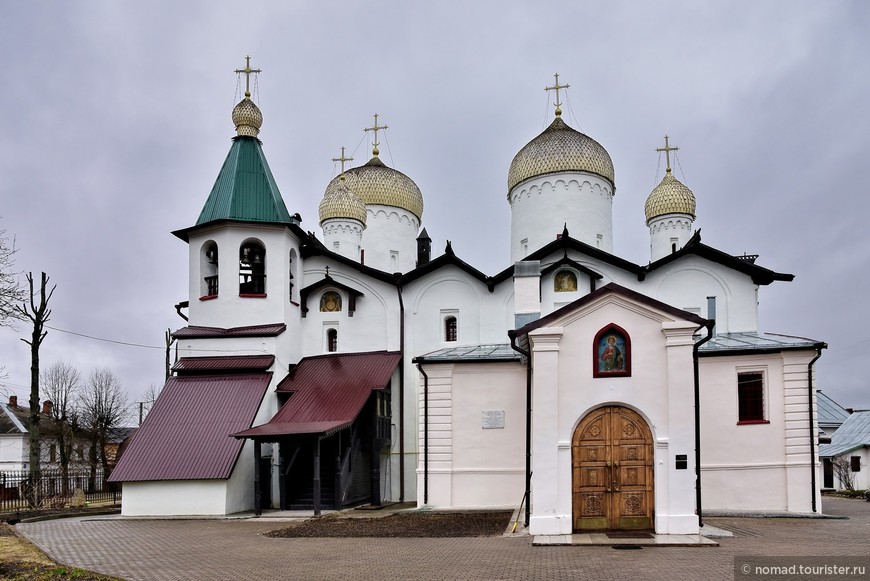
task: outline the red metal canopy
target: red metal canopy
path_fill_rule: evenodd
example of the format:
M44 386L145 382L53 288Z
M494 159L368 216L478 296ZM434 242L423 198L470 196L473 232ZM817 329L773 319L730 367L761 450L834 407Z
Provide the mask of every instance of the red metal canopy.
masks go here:
M244 443L231 437L233 433L250 426L273 375L267 372L238 375L171 377L110 477L111 482L222 479L229 477Z
M386 387L401 358L400 352L381 351L364 353L334 354L304 358L278 386L277 391L294 394L289 400L267 424L236 433L234 437L268 439L274 436L301 434L322 434L326 435L349 426L354 421L373 390L380 390Z

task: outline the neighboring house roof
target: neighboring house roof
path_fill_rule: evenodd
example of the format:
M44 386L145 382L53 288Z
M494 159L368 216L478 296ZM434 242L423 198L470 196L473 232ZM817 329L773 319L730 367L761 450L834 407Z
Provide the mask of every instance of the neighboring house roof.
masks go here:
M827 395L820 390L817 390L817 410L818 424L828 426L841 426L849 416L849 412Z
M206 357L181 357L172 367L172 371L184 375L198 373L219 371L223 372L238 371L265 371L273 365L275 359L275 355L250 355L246 356Z
M246 337L263 337L278 336L286 330L286 323L274 323L272 324L227 328L196 326L190 326L182 328L172 333L173 338L223 338Z
M831 443L819 445L819 457L835 457L865 446L870 446L870 410L853 412L831 436Z
M107 443L119 444L137 432L138 428L136 427L111 427L107 433Z
M385 389L401 359L401 352L380 351L360 353L334 354L303 358L278 386L277 392L294 394L267 424L235 433L235 438L251 438L268 440L277 436L300 434L329 434L351 425L362 409L372 391Z
M22 434L27 433L26 425L28 421L26 417L18 417L24 414L25 410L18 408L14 409L6 403L0 403L0 434Z
M109 480L114 482L225 479L229 477L244 443L229 436L250 426L272 377L271 372L236 375L173 377L169 379L139 430L122 456Z
M508 344L493 344L489 345L462 346L446 348L415 357L412 363L439 363L486 362L521 361L521 355Z

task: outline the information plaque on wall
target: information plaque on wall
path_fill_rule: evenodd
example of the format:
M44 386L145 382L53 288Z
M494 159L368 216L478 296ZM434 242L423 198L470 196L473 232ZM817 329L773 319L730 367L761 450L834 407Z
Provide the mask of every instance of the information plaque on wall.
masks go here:
M481 412L481 425L483 429L504 429L504 424L505 412L502 410L485 410Z

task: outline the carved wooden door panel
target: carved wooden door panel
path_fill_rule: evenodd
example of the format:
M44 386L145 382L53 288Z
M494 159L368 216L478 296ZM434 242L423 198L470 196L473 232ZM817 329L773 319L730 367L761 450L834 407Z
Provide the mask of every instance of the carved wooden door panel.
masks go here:
M573 516L575 530L630 529L653 529L652 439L650 430L643 419L630 409L618 406L609 406L592 411L580 423L574 433L572 451Z

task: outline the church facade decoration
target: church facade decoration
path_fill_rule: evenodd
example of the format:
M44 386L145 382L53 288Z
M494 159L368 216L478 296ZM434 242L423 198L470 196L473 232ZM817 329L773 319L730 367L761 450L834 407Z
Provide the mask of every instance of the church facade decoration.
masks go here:
M611 323L600 330L595 336L593 343L594 377L626 377L631 375L631 340L627 332L615 323Z

